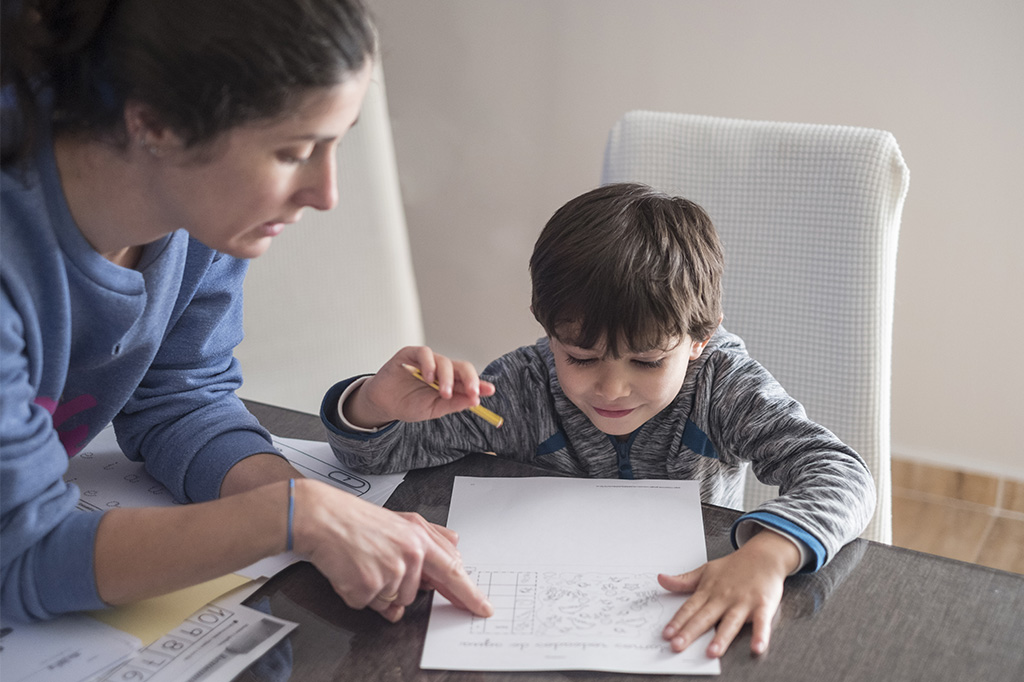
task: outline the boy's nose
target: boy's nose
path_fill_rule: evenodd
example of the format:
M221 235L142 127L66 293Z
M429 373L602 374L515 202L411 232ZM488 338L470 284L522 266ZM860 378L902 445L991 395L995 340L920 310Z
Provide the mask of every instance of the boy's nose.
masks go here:
M607 400L613 400L628 396L630 392L628 379L620 373L615 371L607 371L599 375L595 390L598 396Z

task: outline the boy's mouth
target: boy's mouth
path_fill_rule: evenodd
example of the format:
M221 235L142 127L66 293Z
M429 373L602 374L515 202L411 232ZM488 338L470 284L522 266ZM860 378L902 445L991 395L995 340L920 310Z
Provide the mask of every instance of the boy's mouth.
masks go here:
M635 408L611 410L593 407L594 411L599 415L606 418L622 418L632 413L635 409Z

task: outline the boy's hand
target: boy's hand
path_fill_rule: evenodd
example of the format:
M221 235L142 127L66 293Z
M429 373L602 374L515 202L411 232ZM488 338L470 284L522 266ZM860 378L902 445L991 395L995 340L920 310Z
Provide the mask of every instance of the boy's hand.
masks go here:
M345 418L353 424L365 428L377 427L396 420L411 422L433 419L478 405L481 397L493 395L495 391L493 384L481 380L472 364L462 361L454 361L424 346L404 348L397 353L372 377L350 395L343 406ZM419 369L427 383L418 380L402 367L405 363ZM439 387L438 391L427 384L435 381Z
M709 657L721 657L745 623L753 621L751 652L757 655L764 653L769 643L772 620L780 604L785 578L796 569L800 560L800 552L790 539L764 528L736 551L722 558L709 562L690 572L676 576L659 575L658 580L663 587L674 592L692 592L691 596L664 628L663 637L671 642L673 651L682 651L701 635L717 624L718 629L706 652Z

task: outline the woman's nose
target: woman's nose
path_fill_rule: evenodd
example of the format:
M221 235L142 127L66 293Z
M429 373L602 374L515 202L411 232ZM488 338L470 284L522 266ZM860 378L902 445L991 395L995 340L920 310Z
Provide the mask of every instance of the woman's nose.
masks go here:
M301 178L302 184L297 193L296 202L302 206L309 206L316 209L325 211L334 207L338 201L336 158L335 149L331 148L323 153L322 157L304 167L305 171Z

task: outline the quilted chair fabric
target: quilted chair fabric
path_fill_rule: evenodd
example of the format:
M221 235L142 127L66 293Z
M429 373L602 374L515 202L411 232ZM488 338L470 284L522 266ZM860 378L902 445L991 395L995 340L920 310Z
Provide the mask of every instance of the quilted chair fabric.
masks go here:
M719 232L725 252L724 326L744 339L749 350L807 410L809 416L835 433L865 458L875 478L878 494L876 511L863 537L891 543L890 404L892 332L897 239L910 174L892 133L858 127L744 120L633 110L614 125L606 147L602 183L634 181L695 201L708 212ZM749 510L778 492L759 483L748 469L744 505Z

